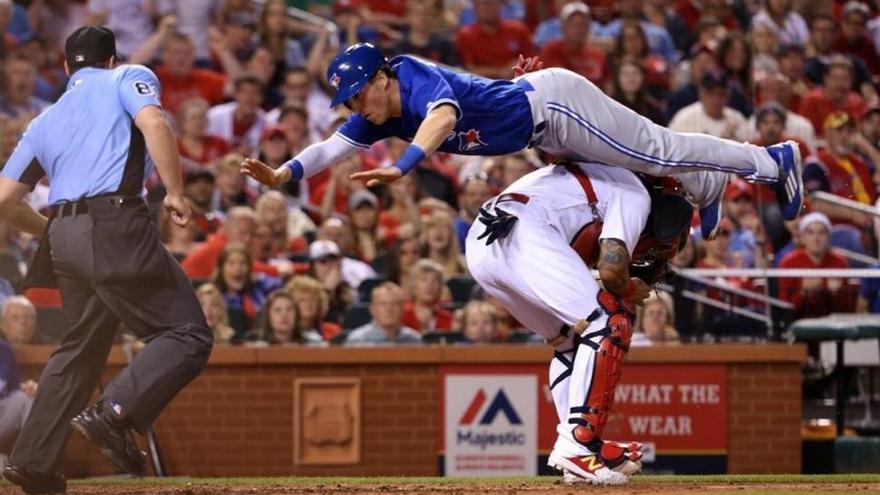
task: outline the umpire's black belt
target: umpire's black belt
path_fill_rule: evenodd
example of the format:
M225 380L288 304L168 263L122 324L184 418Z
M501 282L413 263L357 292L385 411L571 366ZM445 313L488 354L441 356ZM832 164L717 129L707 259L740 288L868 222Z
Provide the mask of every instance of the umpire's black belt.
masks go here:
M144 199L133 196L116 196L101 196L90 198L84 198L71 202L63 202L52 206L51 210L53 217L57 219L67 216L73 216L88 213L89 209L89 203L101 202L116 208L131 208L145 205Z

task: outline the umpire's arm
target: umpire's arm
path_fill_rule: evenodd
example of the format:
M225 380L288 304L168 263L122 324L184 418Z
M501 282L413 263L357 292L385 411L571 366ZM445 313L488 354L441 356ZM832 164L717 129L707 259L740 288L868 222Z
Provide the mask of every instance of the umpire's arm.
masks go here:
M25 196L34 188L36 184L45 174L35 154L31 141L33 134L29 126L5 165L0 168L0 219L9 222L14 229L25 231L37 237L41 236L45 230L48 219L34 210L24 201Z

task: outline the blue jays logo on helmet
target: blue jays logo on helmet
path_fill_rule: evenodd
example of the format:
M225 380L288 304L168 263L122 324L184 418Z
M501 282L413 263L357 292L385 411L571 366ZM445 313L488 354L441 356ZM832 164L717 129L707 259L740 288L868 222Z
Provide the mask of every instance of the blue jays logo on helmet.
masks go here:
M331 62L327 72L327 81L336 91L331 103L333 107L343 103L356 95L377 72L389 62L376 47L368 43L359 43L349 47L342 53L336 56Z

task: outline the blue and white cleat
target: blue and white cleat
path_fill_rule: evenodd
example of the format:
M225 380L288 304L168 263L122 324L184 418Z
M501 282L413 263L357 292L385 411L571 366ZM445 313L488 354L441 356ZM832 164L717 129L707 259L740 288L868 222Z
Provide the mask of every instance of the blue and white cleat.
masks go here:
M774 188L784 220L794 220L798 215L803 205L803 197L802 158L797 143L791 140L786 142L766 147L767 151L777 163L780 171L779 176Z

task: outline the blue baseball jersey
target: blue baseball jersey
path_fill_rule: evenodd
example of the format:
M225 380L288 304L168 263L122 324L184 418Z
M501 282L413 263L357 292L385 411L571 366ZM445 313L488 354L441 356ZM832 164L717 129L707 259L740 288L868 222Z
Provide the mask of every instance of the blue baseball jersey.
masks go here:
M450 104L456 107L458 118L455 128L439 147L440 151L456 154L488 156L515 153L527 147L534 131L534 126L530 105L523 86L508 80L492 80L443 68L412 56L403 55L391 59L390 64L399 79L402 117L389 119L381 125L375 125L358 114L353 114L336 133L352 145L365 148L382 139L395 136L411 142L420 125L429 112L438 105Z
M111 193L138 195L142 193L145 180L152 172L152 163L146 151L144 137L134 123L134 116L147 105L161 106L159 98L160 85L154 73L148 68L137 65L124 65L114 69L82 68L72 75L65 92L56 103L47 109L31 122L8 161L0 171L0 175L33 186L44 176L48 176L50 184L49 203L53 204Z

